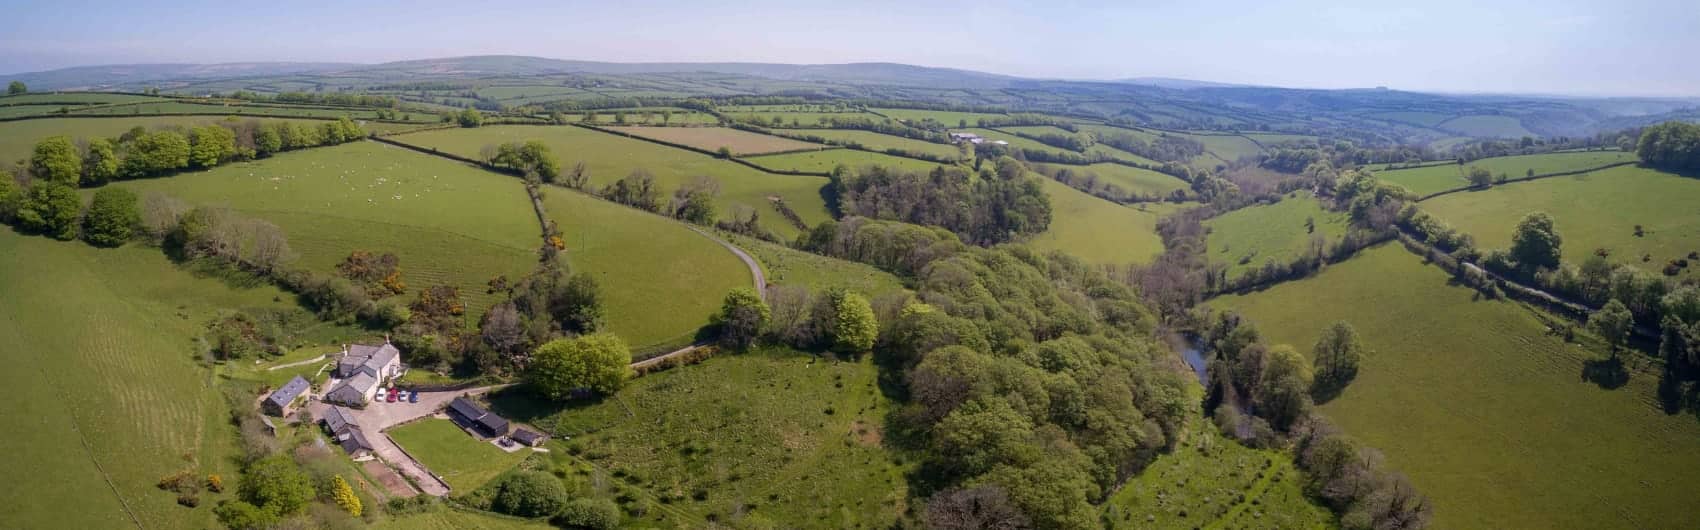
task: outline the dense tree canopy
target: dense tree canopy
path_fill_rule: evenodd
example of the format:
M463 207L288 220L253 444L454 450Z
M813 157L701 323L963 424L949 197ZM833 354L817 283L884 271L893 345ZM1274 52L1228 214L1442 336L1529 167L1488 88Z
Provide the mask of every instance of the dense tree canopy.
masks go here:
M1355 329L1347 322L1341 321L1333 324L1324 330L1313 349L1313 357L1316 393L1320 398L1336 393L1352 381L1357 374L1364 347Z
M1031 177L1024 164L1008 157L998 160L995 171L982 171L977 177L960 168L939 166L924 175L876 165L853 170L843 167L834 170L832 177L840 214L898 221L942 227L956 233L965 240L985 244L1004 242L1017 236L1045 232L1051 221L1051 204L1039 181Z
M35 178L73 186L77 184L82 174L83 162L78 149L69 136L58 135L49 137L37 143L30 160L30 172Z
M771 317L771 310L765 301L753 289L742 287L731 290L726 296L719 312L714 315L712 322L720 328L721 344L729 348L740 350L748 348L766 327Z
M76 239L78 226L77 220L81 213L82 203L76 190L69 185L54 181L43 181L30 186L15 215L21 226L26 230L47 235L62 240Z
M631 374L630 364L631 358L630 351L622 340L610 333L599 333L571 339L559 339L540 346L534 354L525 377L535 390L549 399L562 400L569 398L574 390L585 389L609 395L622 387Z
M1562 238L1556 231L1553 218L1544 212L1534 212L1524 216L1515 229L1510 254L1520 268L1530 271L1557 267L1560 263Z
M96 192L84 220L83 237L93 245L110 247L122 245L132 237L134 230L141 223L138 199L134 193L126 189L114 187L105 187Z
M1676 170L1700 170L1700 125L1677 121L1673 121L1647 127L1643 130L1636 148L1637 155L1650 166Z

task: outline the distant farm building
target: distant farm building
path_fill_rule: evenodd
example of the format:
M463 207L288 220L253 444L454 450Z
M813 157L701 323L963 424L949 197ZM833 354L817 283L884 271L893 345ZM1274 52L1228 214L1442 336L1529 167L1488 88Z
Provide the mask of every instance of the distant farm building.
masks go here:
M346 346L334 374L343 381L326 393L325 401L350 406L363 406L374 398L383 382L397 377L401 370L398 350L387 341L379 346L356 345Z
M1009 142L1001 140L989 140L973 133L965 133L953 132L948 134L953 142L958 143L966 142L971 144L978 145L985 143L989 143L994 145L1007 146Z
M510 427L508 421L495 414L490 412L463 396L455 398L447 408L448 414L457 424L489 437L507 436Z
M300 376L296 376L270 394L262 403L262 407L266 413L280 417L287 415L298 398L310 388L310 383Z

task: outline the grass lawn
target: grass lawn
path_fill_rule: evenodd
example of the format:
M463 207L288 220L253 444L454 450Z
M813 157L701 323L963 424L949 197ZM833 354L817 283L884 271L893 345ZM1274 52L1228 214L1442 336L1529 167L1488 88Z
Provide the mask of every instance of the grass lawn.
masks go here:
M1467 115L1449 119L1436 124L1437 128L1474 137L1488 137L1511 138L1526 136L1541 136L1525 129L1517 117L1498 115Z
M1170 453L1159 455L1152 464L1130 479L1103 504L1104 517L1112 520L1116 528L1166 529L1223 528L1329 529L1334 527L1334 515L1324 507L1315 504L1304 494L1301 474L1286 453L1245 447L1223 436L1213 424L1201 418L1194 418L1187 438Z
M223 204L245 214L269 220L285 230L302 266L326 273L356 249L398 254L403 278L412 290L438 284L457 285L466 304L468 320L473 323L498 297L484 293L487 280L502 273L514 279L532 270L541 241L538 224L520 180L443 159L371 141L291 152L260 161L227 165L204 171L156 179L125 181L116 184L144 194L160 192L196 204Z
M785 286L792 285L803 286L817 292L840 287L864 294L870 298L904 290L901 280L894 275L865 264L828 257L741 235L722 232L718 234L744 250L760 263L770 284Z
M949 159L962 159L962 152L956 145L942 144L861 130L835 129L807 129L793 131L775 130L779 134L816 136L837 142L856 143L873 150L882 151L893 148L928 154Z
M673 220L561 188L546 188L545 209L563 232L567 258L573 270L592 273L603 290L608 328L636 349L663 343L688 342L717 309L729 289L752 286L751 274L741 260L721 245Z
M1314 236L1321 235L1327 243L1337 240L1346 232L1349 217L1343 212L1329 212L1308 191L1291 192L1279 202L1239 209L1206 221L1205 225L1210 231L1207 239L1209 260L1227 265L1229 278L1236 277L1267 262L1288 263L1308 250ZM1306 227L1307 220L1314 220L1314 233Z
M272 287L238 289L218 280L198 278L173 264L157 249L133 245L117 249L96 249L79 242L62 242L0 230L0 359L6 363L0 381L8 391L9 413L0 416L0 450L7 454L4 469L15 477L0 486L9 508L0 511L0 528L117 528L134 526L124 506L147 528L206 527L213 524L212 506L233 495L202 493L200 508L178 507L174 495L154 487L159 478L185 469L234 477L235 434L222 398L201 358L195 340L216 314L237 308L293 308L293 298Z
M1405 473L1437 505L1433 528L1676 528L1691 525L1700 495L1692 486L1700 471L1700 423L1691 415L1666 416L1655 403L1656 366L1634 371L1627 385L1610 391L1581 378L1586 361L1604 359L1607 353L1564 342L1535 311L1514 303L1481 299L1472 289L1450 285L1448 275L1397 245L1382 245L1302 280L1282 283L1254 294L1216 298L1210 305L1239 310L1254 321L1270 344L1290 343L1307 354L1324 327L1342 319L1354 325L1368 350L1356 381L1321 410L1353 436L1385 452L1390 468ZM1644 355L1630 352L1632 366L1647 361Z
M871 165L902 168L912 171L927 172L940 165L934 162L864 151L840 148L818 151L747 157L745 160L770 169L816 172L829 172L839 165L844 165L853 169Z
M1461 165L1449 163L1412 168L1381 171L1376 173L1378 178L1403 186L1417 194L1422 195L1469 186L1465 176L1471 166L1487 169L1496 176L1504 172L1509 178L1526 177L1531 169L1537 175L1593 168L1615 163L1637 160L1634 154L1614 150L1552 153L1490 158L1478 160Z
M893 461L894 453L882 447L882 425L890 405L877 386L878 373L870 358L840 362L783 349L716 356L699 365L678 368L636 379L615 398L561 409L541 408L519 392L493 397L498 412L572 439L551 441L550 449L596 466L644 497L658 498L665 506L645 517L664 527L702 527L711 515L724 524L739 526L740 517L732 513L744 504L754 507L752 512L783 528L887 528L908 508L904 465Z
M1040 177L1051 201L1052 220L1047 231L1032 238L1029 243L1033 248L1044 251L1056 250L1073 255L1089 263L1122 265L1147 262L1163 250L1162 240L1155 231L1156 222L1160 215L1120 205L1089 195L1047 178Z
M823 148L820 144L811 143L724 127L609 127L609 129L629 134L712 151L726 147L736 156Z
M134 127L139 126L151 129L160 126L197 126L215 123L228 118L213 116L156 116L152 117L127 117L104 119L74 118L47 118L0 122L0 161L13 162L29 159L36 143L49 136L68 135L74 139L96 137L115 138ZM318 120L303 121L307 123L323 123Z
M517 464L532 452L528 448L509 453L488 442L478 440L465 432L450 420L438 418L429 418L391 428L385 433L434 474L443 478L456 493L470 492Z
M868 110L895 120L917 123L925 119L931 119L944 124L949 127L957 127L964 119L969 127L977 127L978 120L985 119L998 119L1008 117L1003 114L964 112L884 108L874 108Z
M579 160L586 163L592 185L599 188L623 178L636 168L650 170L666 194L700 175L715 177L721 184L721 194L716 202L721 218L730 218L734 208L747 207L759 212L762 226L787 238L794 238L800 231L784 219L772 206L768 196L780 196L809 225L832 218L820 193L829 182L826 178L768 174L728 161L689 151L575 126L487 126L478 128L435 130L397 136L396 140L476 159L484 146L535 139L545 142L561 160L564 169L571 169Z
M1577 175L1495 186L1487 190L1450 194L1423 202L1421 207L1460 230L1474 236L1480 248L1509 248L1514 227L1528 212L1543 211L1551 215L1563 240L1562 251L1566 260L1580 263L1597 249L1608 249L1612 260L1657 272L1668 262L1700 250L1700 180L1633 166L1625 166ZM1683 272L1687 278L1699 277L1693 264ZM1643 226L1643 237L1635 237L1635 225Z

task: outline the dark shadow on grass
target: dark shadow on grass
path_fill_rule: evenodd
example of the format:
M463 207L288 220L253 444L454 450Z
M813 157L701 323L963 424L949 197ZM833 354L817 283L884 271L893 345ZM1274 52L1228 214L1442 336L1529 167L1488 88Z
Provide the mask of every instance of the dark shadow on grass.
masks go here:
M584 408L601 403L604 398L598 397L591 397L560 402L553 402L536 395L525 385L521 384L496 390L485 395L493 410L498 414L509 420L530 423L549 418L573 410Z
M1608 359L1592 360L1584 360L1581 376L1583 380L1591 382L1605 389L1614 390L1625 386L1628 382L1630 377L1620 357L1614 356Z

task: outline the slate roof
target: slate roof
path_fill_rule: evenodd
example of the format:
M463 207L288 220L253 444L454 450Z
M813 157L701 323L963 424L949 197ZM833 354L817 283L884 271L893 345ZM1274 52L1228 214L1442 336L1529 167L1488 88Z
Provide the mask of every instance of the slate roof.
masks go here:
M308 389L311 383L298 375L277 389L266 398L267 401L279 407L280 409L286 406Z
M449 405L449 409L465 418L469 421L476 421L489 413L476 404L464 397L456 397Z
M349 404L364 404L367 398L366 391L377 384L376 378L364 373L360 373L349 379L344 381L325 395L325 400L338 403Z
M344 377L348 377L357 372L366 373L375 377L379 374L379 368L395 360L399 355L399 350L387 342L378 346L373 346L356 344L348 346L347 351L338 364L338 370Z
M526 429L522 428L515 431L509 436L514 440L526 445L535 445L543 440L544 436L542 434Z
M487 413L476 421L479 425L489 430L493 434L498 435L503 435L507 434L510 422L493 413Z
M348 426L358 427L348 410L342 407L333 406L329 408L321 419L325 424L328 430L334 433L338 433Z
M361 430L357 428L348 429L347 436L342 439L341 444L342 448L347 452L351 454L361 450L368 451L374 450L373 446L366 438Z

